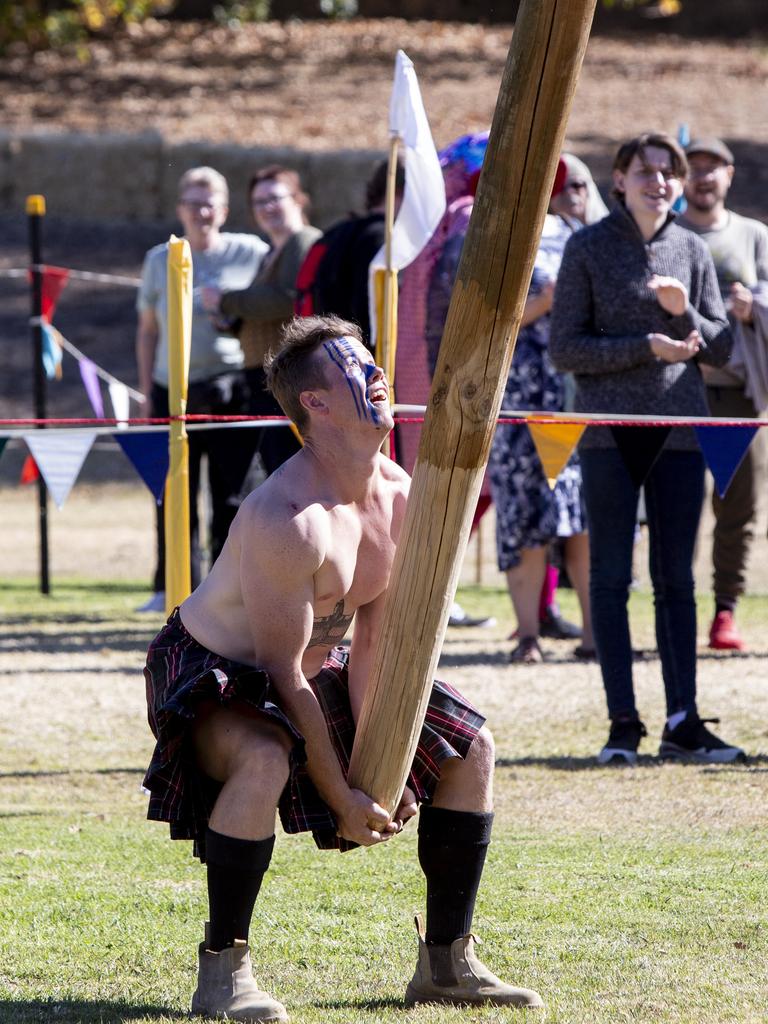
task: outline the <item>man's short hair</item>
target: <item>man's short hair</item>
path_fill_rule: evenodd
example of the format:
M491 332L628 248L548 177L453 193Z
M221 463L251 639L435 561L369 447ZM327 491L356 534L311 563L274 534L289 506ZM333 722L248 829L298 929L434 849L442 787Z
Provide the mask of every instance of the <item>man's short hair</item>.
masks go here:
M179 179L177 192L178 200L182 199L185 191L191 187L203 187L220 196L225 206L229 205L229 189L225 177L215 169L207 166L201 166L187 170Z
M672 136L662 132L648 132L637 136L621 145L617 152L611 170L625 173L636 154L645 161L645 151L647 147L666 149L670 155L672 168L676 176L682 181L686 179L688 172L688 164L684 150ZM611 192L617 199L623 199L624 193L614 187Z
M350 337L362 343L360 331L357 326L336 316L323 316L296 317L283 326L280 345L268 353L264 363L267 385L286 415L290 417L302 433L306 432L309 422L309 416L300 402L300 395L304 390L328 388L323 363L314 356L324 342L335 338Z

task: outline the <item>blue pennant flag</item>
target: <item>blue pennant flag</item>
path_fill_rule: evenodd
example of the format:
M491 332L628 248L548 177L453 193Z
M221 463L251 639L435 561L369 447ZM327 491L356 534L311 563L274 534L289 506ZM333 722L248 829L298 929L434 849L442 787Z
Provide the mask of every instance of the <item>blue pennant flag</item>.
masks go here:
M724 426L708 426L703 425L694 427L700 447L709 468L712 473L718 494L723 498L757 431L758 427Z
M162 499L169 466L169 450L168 435L166 431L148 432L129 432L121 431L113 435L159 504Z
M0 437L0 458L1 458L6 445L9 439L8 437Z

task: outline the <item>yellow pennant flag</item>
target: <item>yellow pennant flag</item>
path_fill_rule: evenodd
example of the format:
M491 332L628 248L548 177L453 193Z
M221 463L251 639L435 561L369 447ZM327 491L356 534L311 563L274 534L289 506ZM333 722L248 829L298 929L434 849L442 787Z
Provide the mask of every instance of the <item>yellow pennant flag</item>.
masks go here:
M189 473L187 430L184 421L175 420L171 423L169 433L169 468L165 493L164 523L166 548L165 569L166 614L168 614L191 593ZM186 415L192 320L192 258L188 241L171 236L168 246L167 281L168 296L167 325L169 369L169 404L171 417Z
M558 476L568 461L587 424L560 423L554 420L550 423L538 422L528 422L527 424L539 457L550 488L554 488Z

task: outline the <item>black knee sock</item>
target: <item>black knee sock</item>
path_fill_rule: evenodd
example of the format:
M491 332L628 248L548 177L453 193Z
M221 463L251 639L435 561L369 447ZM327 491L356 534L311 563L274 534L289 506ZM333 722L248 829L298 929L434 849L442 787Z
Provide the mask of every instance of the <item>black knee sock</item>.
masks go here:
M418 856L427 884L426 942L431 945L447 945L470 932L475 903L491 833L493 813L464 812L422 805L419 822Z
M226 836L208 828L206 835L206 855L210 924L210 930L207 948L217 952L233 944L235 939L247 940L254 905L265 873L269 865L275 840L274 835L266 839L253 841Z

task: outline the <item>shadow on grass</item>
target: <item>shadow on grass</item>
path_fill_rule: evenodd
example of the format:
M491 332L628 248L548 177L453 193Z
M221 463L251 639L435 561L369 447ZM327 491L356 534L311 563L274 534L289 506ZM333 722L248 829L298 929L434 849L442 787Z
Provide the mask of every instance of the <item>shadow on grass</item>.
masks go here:
M548 757L528 756L517 758L498 758L495 763L497 769L508 769L528 767L544 767L555 771L572 772L589 770L612 771L621 772L632 771L636 768L661 768L671 764L682 764L671 760L662 760L657 756L649 754L639 754L636 767L622 763L614 763L606 765L599 765L595 756L580 757L572 756L554 756ZM768 767L758 767L768 764L768 754L758 754L747 758L747 763L712 765L714 764L691 763L684 765L691 771L700 771L710 774L728 772L736 772L741 774L768 771Z
M507 641L503 650L480 650L458 651L450 649L447 644L443 649L439 663L439 669L479 665L488 666L492 665L501 666L507 665L512 669L539 669L547 665L571 664L597 666L597 659L576 658L572 647L565 647L562 652L546 650L544 662L531 665L510 663L510 653L514 645L514 641ZM633 661L650 661L658 659L658 652L654 649L635 649L633 653Z
M62 612L56 610L43 613L34 612L0 616L0 623L1 627L33 625L39 626L41 622L52 622L56 625L69 624L109 624L114 628L116 620L119 616L119 612L102 614L88 611L79 612ZM151 628L161 616L140 616L147 623L147 628ZM128 628L135 629L139 628L136 622L134 614L125 614L125 618L131 620L128 624Z
M402 998L391 998L369 999L362 998L358 1000L350 999L327 1000L317 1001L311 1004L319 1009L340 1010L348 1009L369 1012L375 1012L388 1009L403 1009L405 1004Z
M34 668L25 667L22 673L26 676L44 675L49 677L53 672L57 676L70 675L77 675L82 676L112 674L125 675L141 675L144 657L143 652L138 652L141 660L130 664L113 664L106 666L53 667L44 665ZM0 677L11 677L18 676L19 668L14 669L0 669Z
M153 1017L168 1020L188 1019L188 1015L183 1012L149 1004L102 1001L72 1000L0 1000L0 1020L5 1024L29 1024L55 1021L59 1024L125 1024L140 1018Z
M110 627L80 632L73 630L65 634L47 632L38 628L20 632L8 632L0 629L0 651L12 651L20 645L26 653L55 654L67 654L72 653L87 654L106 649L112 652L132 652L145 651L159 629L149 626L145 629L139 629L135 624L116 629L113 620ZM110 671L116 670L110 666ZM39 626L38 619L35 626Z
M143 775L146 769L135 767L117 767L88 770L82 769L40 770L39 771L27 770L4 772L0 772L0 780L7 779L37 779L61 777L75 775Z
M566 648L562 651L547 649L543 662L532 665L510 663L510 653L514 645L513 641L507 641L508 646L501 650L454 650L447 641L440 656L439 670L469 666L503 666L508 665L513 669L540 669L549 665L572 664L597 667L598 663L597 658L587 659L576 657L572 648ZM734 651L720 652L704 650L697 653L697 661L715 661L724 664L731 660L765 660L768 656L768 650L738 652ZM658 652L655 648L639 649L633 649L633 662L650 662L658 660ZM499 642L493 641L494 646Z
M55 597L67 592L121 594L146 593L149 588L147 583L127 581L114 582L110 581L92 581L62 580L53 582L50 596ZM40 594L42 600L45 596L40 593L39 581L31 579L15 580L11 579L3 582L5 592L30 593Z

